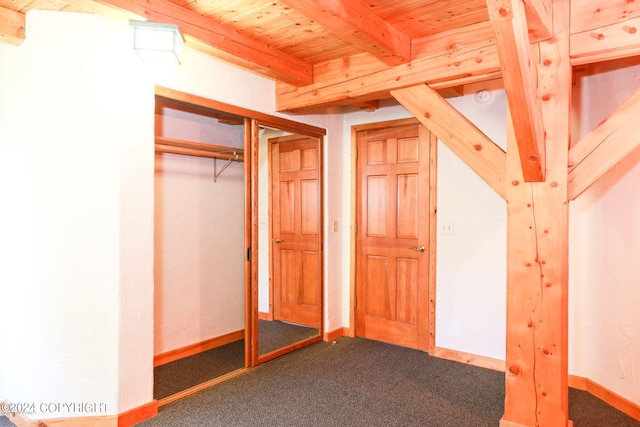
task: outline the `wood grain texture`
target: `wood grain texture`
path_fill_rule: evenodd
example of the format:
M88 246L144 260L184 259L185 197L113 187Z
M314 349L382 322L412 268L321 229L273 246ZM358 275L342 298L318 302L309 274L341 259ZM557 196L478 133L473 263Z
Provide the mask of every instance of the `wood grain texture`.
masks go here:
M529 39L532 42L536 42L548 39L553 36L552 9L552 0L529 0L524 3ZM516 2L511 2L514 7Z
M349 105L372 106L377 101L390 97L389 90L426 83L439 90L500 77L502 72L497 56L496 41L502 44L501 35L487 34L483 28L489 28L489 6L499 4L524 7L526 19L519 19L513 34L523 34L522 40L537 42L551 35L550 16L551 0L531 0L524 2L513 0L430 0L389 0L372 2L337 0L306 2L299 0L214 0L198 1L176 0L0 0L4 15L0 22L0 41L18 43L24 39L22 25L15 23L15 12L23 14L31 10L41 10L94 13L116 19L145 19L179 24L188 46L279 82L284 82L302 91L278 90L278 108L283 111L313 110L322 107ZM639 55L638 31L640 8L635 1L616 0L604 3L592 0L572 0L572 26L571 57L574 65ZM454 42L441 45L439 41L452 39L452 35L479 42L472 51L465 50L462 43ZM338 75L324 73L336 63L344 64Z
M640 3L634 1L622 0L609 0L606 3L592 0L571 0L571 28L572 34L593 30L609 25L622 22L640 17Z
M490 0L488 4L489 15L495 32L497 36L497 45L507 99L510 110L522 165L524 180L528 182L539 182L544 180L545 170L545 161L544 132L540 104L537 94L537 79L535 65L532 56L524 5L520 1L512 0Z
M543 120L547 137L547 174L545 182L525 183L518 154L518 147L511 124L508 131L507 168L507 331L505 410L501 423L501 427L513 425L563 427L570 425L568 417L568 215L566 166L570 134L569 117L571 85L571 69L568 61L569 35L569 1L554 1L554 17L555 39L540 44L539 92L546 95L542 104Z
M289 6L300 11L308 18L314 20L332 33L354 45L360 49L371 54L389 66L411 61L411 41L409 37L390 24L369 8L367 4L359 0L316 0L312 2L301 0L280 0Z

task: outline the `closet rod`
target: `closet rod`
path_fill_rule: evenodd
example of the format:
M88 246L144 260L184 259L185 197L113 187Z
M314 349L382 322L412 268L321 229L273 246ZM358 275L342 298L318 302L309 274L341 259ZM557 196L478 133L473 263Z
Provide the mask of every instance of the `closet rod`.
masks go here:
M165 153L186 155L233 161L244 162L244 153L243 149L181 140L158 136L155 136L155 149L156 153Z

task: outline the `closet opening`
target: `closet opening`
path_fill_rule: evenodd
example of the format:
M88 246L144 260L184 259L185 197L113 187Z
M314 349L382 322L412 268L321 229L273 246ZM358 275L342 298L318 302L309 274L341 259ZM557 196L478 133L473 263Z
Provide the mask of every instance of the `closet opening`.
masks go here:
M221 111L190 108L161 99L156 99L155 149L154 266L154 398L163 404L214 383L245 368L245 193L244 148L245 118Z
M155 133L155 245L154 280L155 284L154 325L154 398L162 406L245 372L252 367L322 339L323 288L322 215L323 186L322 159L324 129L158 86L156 90ZM299 252L300 236L313 244ZM273 164L278 165L277 180L273 179ZM295 213L285 211L284 206L296 206ZM299 236L294 236L287 227L292 224Z

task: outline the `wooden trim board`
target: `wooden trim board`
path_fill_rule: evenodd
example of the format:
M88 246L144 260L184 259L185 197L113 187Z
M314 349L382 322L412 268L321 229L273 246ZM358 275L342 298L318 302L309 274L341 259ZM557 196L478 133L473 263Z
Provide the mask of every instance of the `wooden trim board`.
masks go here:
M40 420L31 420L24 415L18 414L4 414L8 419L18 427L84 427L88 426L97 427L113 427L118 426L118 418L116 415L106 416L96 416L69 418L44 419Z
M104 427L128 427L145 420L154 417L158 412L158 401L154 400L144 405L129 410L117 415L72 417L32 420L25 415L17 413L11 413L3 414L13 423L19 427L83 427L87 426Z
M341 337L349 336L349 328L342 327L342 328L335 329L335 330L324 333L323 338L324 341L327 342L333 341Z
M239 340L244 339L244 329L209 339L186 346L158 354L154 356L154 367L160 366L177 360L222 346Z
M474 366L493 370L503 372L505 371L505 361L488 357L463 352L440 347L435 347L432 356L448 360L450 360Z
M160 86L155 86L155 96L165 102L178 106L183 105L190 110L194 108L219 111L259 121L263 125L289 131L293 133L299 133L314 137L322 137L326 135L326 129L266 114L203 97Z
M129 410L119 414L117 421L117 427L128 427L145 420L153 417L157 415L159 406L158 401L154 399L150 402L146 404Z
M568 377L568 383L569 387L587 392L611 406L633 418L640 421L640 405L633 402L617 394L588 378L569 374ZM432 356L467 364L478 367L490 369L502 372L505 372L505 361L488 357L463 352L439 347L436 347Z
M640 405L637 404L615 393L590 379L574 375L569 375L569 386L573 388L588 392L599 399L622 412L639 421L640 421Z
M273 317L272 313L264 312L258 312L258 319L261 320L266 320L270 321L274 320Z

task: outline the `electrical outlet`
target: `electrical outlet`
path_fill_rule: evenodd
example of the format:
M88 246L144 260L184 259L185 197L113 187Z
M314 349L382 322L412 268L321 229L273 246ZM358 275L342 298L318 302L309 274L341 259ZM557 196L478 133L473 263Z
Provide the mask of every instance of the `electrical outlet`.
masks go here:
M439 223L439 228L441 236L442 235L453 235L454 233L454 222L449 220L445 221L443 221Z

